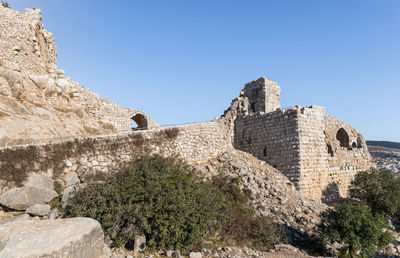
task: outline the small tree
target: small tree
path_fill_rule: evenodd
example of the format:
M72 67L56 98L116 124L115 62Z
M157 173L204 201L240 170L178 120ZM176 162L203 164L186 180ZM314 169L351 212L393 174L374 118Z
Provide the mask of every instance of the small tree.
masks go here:
M394 174L387 170L381 169L372 169L369 171L361 172L356 175L349 188L350 197L358 199L368 205L372 209L373 213L382 213L389 216L392 216L400 211L400 180L394 176Z
M1 5L6 8L11 8L9 4L7 3L9 2L1 1Z
M345 204L326 211L321 214L321 223L318 225L320 234L323 241L332 243L336 242L347 245L350 257L355 257L359 251L364 256L373 256L377 251L385 249L392 240L391 233L387 232L388 224L387 220L380 214L373 215L368 207L364 206L358 206Z

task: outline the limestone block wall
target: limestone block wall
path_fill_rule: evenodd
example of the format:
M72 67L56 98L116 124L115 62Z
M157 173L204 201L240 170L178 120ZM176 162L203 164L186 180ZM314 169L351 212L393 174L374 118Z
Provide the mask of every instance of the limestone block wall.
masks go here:
M301 178L298 187L307 197L314 199L321 199L322 190L329 182L325 181L329 178L328 173L329 169L328 160L328 152L325 137L325 126L324 122L325 116L325 111L324 107L312 106L309 108L301 108L299 114L298 119L300 143L300 156Z
M111 112L103 112L103 120L107 121L108 123L112 124L115 129L120 132L128 132L132 131L132 128L137 127L141 130L154 129L161 127L154 121L152 117L141 111L136 110L128 108L120 108L121 112L117 113L115 111Z
M264 112L266 113L274 111L280 107L280 94L281 90L277 83L270 80L264 77L258 79L246 84L242 92L241 96L248 98L249 104L248 110L253 113L260 112Z
M240 116L235 120L234 133L234 148L251 153L260 159L266 161L286 175L294 183L299 183L300 177L300 168L299 164L300 158L299 132L298 127L298 108L283 110L279 109L273 112L262 114L255 114L247 116Z
M343 122L332 116L327 115L324 120L327 146L332 146L333 154L328 155L329 173L326 174L330 177L328 181L335 182L339 185L340 194L343 196L347 196L347 188L357 172L365 170L375 166L375 165L369 152L363 135L358 132L353 128ZM340 142L337 138L337 132L343 128L349 135L349 147L344 147L340 146Z
M132 132L128 134L123 134L111 136L103 136L80 138L74 140L54 143L22 146L0 150L0 194L14 186L21 184L31 174L45 174L55 179L64 178L72 172L76 172L80 178L84 181L98 173L113 173L119 168L145 151L157 153L168 156L177 155L194 165L205 162L209 159L215 157L224 152L232 146L226 135L226 131L222 122L218 120L217 121L171 128L154 130Z
M300 138L300 155L301 177L299 187L307 198L316 199L333 198L335 195L344 197L347 196L347 190L349 185L357 172L368 169L374 165L362 135L348 125L334 117L326 115L324 107L313 106L306 108L302 108L298 119ZM347 147L341 146L341 142L337 139L339 130L344 130L348 134Z
M347 188L357 172L364 170L374 166L363 137L353 128L334 117L326 115L324 107L313 105L309 107L297 107L285 110L280 109L266 114L261 113L237 117L234 123L234 147L240 150L248 152L260 159L266 161L286 175L303 193L307 197L311 199L327 199L340 196L347 197Z

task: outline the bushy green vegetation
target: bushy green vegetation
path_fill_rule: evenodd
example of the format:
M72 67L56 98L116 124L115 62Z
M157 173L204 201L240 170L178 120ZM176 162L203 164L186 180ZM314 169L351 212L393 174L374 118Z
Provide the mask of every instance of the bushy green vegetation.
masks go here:
M350 197L357 199L370 207L374 213L381 213L388 216L393 216L400 213L400 179L395 176L392 172L382 169L372 169L369 171L361 172L356 175L349 188Z
M173 158L166 158L157 155L146 156L132 162L130 166L109 178L106 183L92 184L80 191L70 203L70 208L67 212L67 216L84 216L94 218L100 222L106 234L110 236L116 246L133 247L135 235L144 235L147 240L146 247L150 250L162 249L179 250L184 253L193 250L198 250L204 246L205 242L212 243L223 241L263 249L269 248L279 240L280 236L277 226L266 218L256 217L253 210L247 206L248 199L241 191L238 184L238 180L226 177L217 177L210 181L197 176L195 170L183 162Z
M371 257L378 251L387 247L392 240L391 235L387 230L388 222L384 215L376 214L374 215L368 207L361 205L353 205L345 204L326 211L321 214L321 222L319 226L320 233L323 240L332 243L336 242L348 245L347 246L342 253L342 256L347 257L356 257L358 252L360 257Z
M382 141L366 141L367 145L372 146L378 146L390 148L395 148L400 149L400 143L396 142Z
M356 175L349 188L349 194L352 199L353 204L344 204L340 205L333 210L329 210L321 214L321 223L319 226L320 234L323 240L331 242L339 242L347 245L347 249L343 249L342 256L347 256L354 257L358 250L362 256L371 256L383 249L392 241L389 231L387 231L389 218L400 218L400 179L388 170L380 169L372 169L368 171L360 172Z

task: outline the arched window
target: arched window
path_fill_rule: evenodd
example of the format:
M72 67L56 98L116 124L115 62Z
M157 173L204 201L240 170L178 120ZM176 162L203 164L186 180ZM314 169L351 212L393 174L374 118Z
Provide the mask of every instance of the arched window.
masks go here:
M357 148L357 146L356 142L353 142L352 144L352 148Z
M362 143L361 137L357 137L357 148L363 148Z
M337 133L336 135L336 139L340 142L340 146L342 147L349 148L349 136L345 129L341 128L340 128Z
M146 117L144 115L140 114L137 114L130 119L132 119L134 123L132 123L132 130L143 130L147 129L148 126ZM135 122L137 126L135 127L134 128L134 124Z

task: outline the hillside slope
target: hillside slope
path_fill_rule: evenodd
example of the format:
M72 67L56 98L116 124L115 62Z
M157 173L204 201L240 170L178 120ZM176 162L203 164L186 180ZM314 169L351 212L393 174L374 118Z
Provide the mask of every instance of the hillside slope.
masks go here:
M384 141L366 141L367 145L370 146L377 146L391 148L400 149L400 143L396 142Z
M319 222L319 214L328 207L320 201L307 199L293 184L285 175L265 162L260 160L248 153L237 150L231 149L220 156L210 160L206 163L196 167L207 177L211 177L223 171L228 175L234 177L239 177L243 188L249 195L252 205L258 214L269 217L282 226L286 232L290 241L293 245L301 247L311 239L316 232L316 226Z

